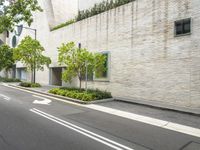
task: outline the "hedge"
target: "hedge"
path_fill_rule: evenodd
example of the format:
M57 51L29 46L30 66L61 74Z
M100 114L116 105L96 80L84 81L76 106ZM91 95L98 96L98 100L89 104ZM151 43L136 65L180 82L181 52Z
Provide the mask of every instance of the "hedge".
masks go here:
M28 87L33 88L40 87L42 86L38 83L34 83L26 82L22 82L21 81L20 86L24 87Z
M14 78L8 78L0 77L0 82L22 82L18 79Z
M50 90L49 93L50 93L63 96L76 99L84 101L91 101L105 99L112 98L112 96L110 92L105 91L101 91L97 89L95 90L90 89L87 91L86 91L83 89L73 88L64 87L60 88L55 88Z

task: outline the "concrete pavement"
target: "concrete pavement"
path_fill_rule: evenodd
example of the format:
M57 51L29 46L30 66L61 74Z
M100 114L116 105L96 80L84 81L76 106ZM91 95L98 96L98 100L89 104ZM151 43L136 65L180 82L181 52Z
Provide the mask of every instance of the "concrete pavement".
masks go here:
M165 129L136 121L123 118L118 116L105 113L77 105L62 103L50 98L47 98L52 101L49 105L33 104L34 100L43 101L46 97L36 98L33 94L2 86L0 86L0 93L10 98L8 102L5 97L0 97L0 119L3 123L0 127L1 142L2 148L6 150L17 149L23 150L36 149L60 150L65 149L74 150L85 149L90 150L99 149L103 150L110 149L133 149L138 150L142 149L163 150L178 150L188 148L188 147L192 150L199 147L200 139L196 137L178 132Z

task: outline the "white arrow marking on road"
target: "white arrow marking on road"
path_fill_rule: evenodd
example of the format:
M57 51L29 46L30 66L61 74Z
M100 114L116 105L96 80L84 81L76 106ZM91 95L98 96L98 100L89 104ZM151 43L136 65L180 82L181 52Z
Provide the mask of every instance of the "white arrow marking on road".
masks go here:
M46 98L34 95L33 96L44 100L41 101L37 100L33 101L33 104L37 104L46 105L50 105L50 104L52 101Z
M2 94L0 94L0 97L3 97L5 99L3 100L10 101L10 98Z

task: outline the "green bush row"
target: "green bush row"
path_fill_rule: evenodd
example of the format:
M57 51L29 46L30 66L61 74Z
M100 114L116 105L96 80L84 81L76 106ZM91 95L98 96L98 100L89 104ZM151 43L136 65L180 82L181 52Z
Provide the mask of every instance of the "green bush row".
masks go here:
M96 100L112 98L112 96L110 92L102 91L101 91L97 89L95 90L91 90L91 89L86 92L84 89L72 88L63 87L61 88L55 88L50 90L49 93L50 93L58 95L65 96L67 97L76 99L84 101L92 101Z
M96 4L90 9L79 11L78 15L76 20L78 21L91 17L104 12L120 6L126 4L130 2L134 1L136 0L111 0L107 1L104 1L100 3Z
M53 31L69 25L74 23L85 19L99 14L104 12L115 8L134 1L136 0L111 0L109 1L104 1L100 3L94 5L92 8L84 10L78 12L78 14L75 19L72 19L66 22L56 26L50 30Z
M58 25L52 28L51 31L53 31L64 27L76 22L73 18L72 20L70 20L64 23Z
M22 82L18 79L14 78L6 78L0 77L0 82Z
M20 86L25 87L30 87L33 88L40 87L42 86L38 83L34 83L26 82L22 82L21 81Z

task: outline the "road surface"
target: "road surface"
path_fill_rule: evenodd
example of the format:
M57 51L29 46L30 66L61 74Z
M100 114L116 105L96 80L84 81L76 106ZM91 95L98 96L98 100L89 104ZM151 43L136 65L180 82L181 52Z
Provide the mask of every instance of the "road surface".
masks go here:
M98 111L77 105L60 102L48 97L26 92L0 85L0 150L200 150L200 138L174 131L162 128L136 121Z

